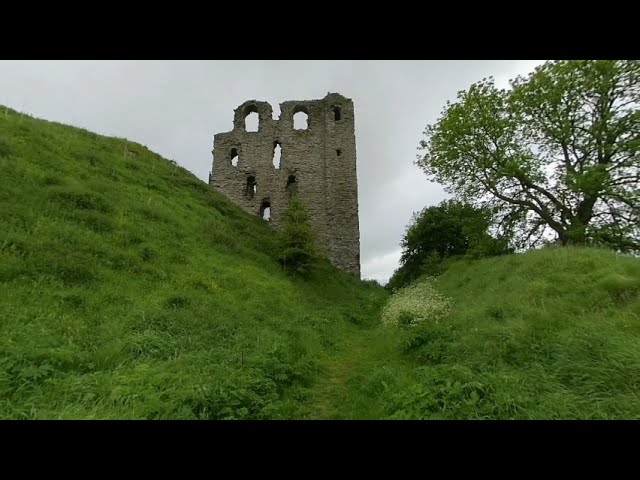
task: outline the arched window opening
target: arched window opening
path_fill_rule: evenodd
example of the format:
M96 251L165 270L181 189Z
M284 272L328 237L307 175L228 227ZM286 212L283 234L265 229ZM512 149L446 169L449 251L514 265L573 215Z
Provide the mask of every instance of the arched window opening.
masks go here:
M294 130L308 130L308 113L301 111L299 111L293 115L293 122Z
M259 114L255 111L250 111L245 118L245 132L258 132L259 128Z
M336 106L333 109L335 122L341 120L341 111L340 107Z
M270 201L266 199L262 201L260 209L260 215L262 219L267 221L271 221L271 208Z
M239 160L239 156L236 148L232 148L230 154L230 162L232 166L237 167Z
M277 141L275 142L274 143L274 148L273 165L275 169L280 169L281 161L281 147L280 143Z
M255 177L256 176L248 176L247 178L246 193L249 198L253 198L256 195L257 191L257 183Z
M289 196L290 196L294 195L297 191L297 185L296 176L294 175L289 175L286 186L286 190Z

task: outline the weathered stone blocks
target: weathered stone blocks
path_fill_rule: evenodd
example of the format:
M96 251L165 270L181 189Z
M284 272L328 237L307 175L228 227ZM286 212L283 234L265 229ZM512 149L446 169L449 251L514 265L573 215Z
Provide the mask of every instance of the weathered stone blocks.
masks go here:
M277 228L291 192L297 191L309 208L312 226L325 253L338 268L360 275L360 251L354 110L353 101L335 93L330 93L321 100L299 101L287 101L280 104L280 119L272 119L272 106L265 102L250 99L235 110L233 131L214 135L213 165L209 184L224 193L237 204L250 213L263 216L270 215L269 221ZM255 111L259 118L258 132L250 132L245 130L245 118ZM307 129L294 129L294 116L300 112L307 115ZM273 158L276 146L280 147L279 163Z

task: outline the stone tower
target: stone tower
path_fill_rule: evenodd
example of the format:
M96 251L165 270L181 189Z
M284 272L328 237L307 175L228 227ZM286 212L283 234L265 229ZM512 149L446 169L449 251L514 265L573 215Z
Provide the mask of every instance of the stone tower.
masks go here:
M273 119L271 104L251 99L239 106L235 111L232 131L214 135L213 165L209 183L247 211L263 217L277 228L291 191L295 189L308 206L312 225L316 233L321 247L336 267L360 276L360 248L354 112L353 101L336 93L330 93L321 100L299 101L287 101L280 104L280 119ZM258 116L258 131L246 131L245 118L255 112ZM294 117L306 117L306 128L294 128Z

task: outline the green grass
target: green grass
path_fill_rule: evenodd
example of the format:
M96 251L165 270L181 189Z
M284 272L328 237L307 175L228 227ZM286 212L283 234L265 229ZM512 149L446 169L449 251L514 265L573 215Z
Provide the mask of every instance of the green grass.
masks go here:
M41 120L0 107L0 418L31 419L86 418L107 419L455 419L640 418L640 260L596 249L549 249L470 262L454 261L434 285L450 302L427 288L401 293L390 301L401 327L382 325L381 310L389 296L374 282L362 282L321 262L308 279L287 276L276 261L276 235L265 221L247 214L185 170L136 143Z
M431 317L407 301L407 315L423 315L419 325L405 328L389 328L384 342L395 342L394 356L387 352L374 356L353 375L349 385L348 401L341 407L342 416L352 418L449 419L640 419L640 260L616 255L607 251L579 247L536 251L471 262L457 261L435 283L437 290L451 299L454 308L448 315ZM433 304L433 300L424 295L424 305Z
M0 107L0 418L200 419L322 418L328 410L319 392L337 353L344 351L350 339L370 330L387 295L378 285L360 281L322 262L308 280L286 276L274 258L275 234L263 220L247 214L184 169L133 142L41 120Z

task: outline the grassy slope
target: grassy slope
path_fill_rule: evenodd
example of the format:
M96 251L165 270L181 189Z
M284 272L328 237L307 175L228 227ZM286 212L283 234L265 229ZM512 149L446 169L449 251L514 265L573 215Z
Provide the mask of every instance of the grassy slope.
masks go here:
M0 107L0 403L0 418L304 418L328 416L334 405L317 381L332 364L329 360L350 346L346 339L367 330L387 295L378 286L358 281L323 264L309 281L293 280L284 275L273 258L274 234L266 223L243 212L191 174L138 144L36 119Z
M472 262L458 261L436 283L438 290L453 299L453 312L437 322L429 321L401 333L390 331L382 342L397 342L395 354L383 349L377 356L373 353L352 378L347 402L341 407L341 417L442 418L472 419L477 418L530 419L567 418L613 418L640 419L640 260L618 256L611 252L592 249L575 248L542 250Z
M454 309L448 318L404 331L377 327L379 307L387 295L376 286L358 281L323 264L309 281L293 280L284 275L273 259L274 235L265 222L244 213L192 175L137 144L0 110L0 418L640 418L640 261L597 250L581 249L545 250L472 262L456 262L437 282L438 289L453 299Z

